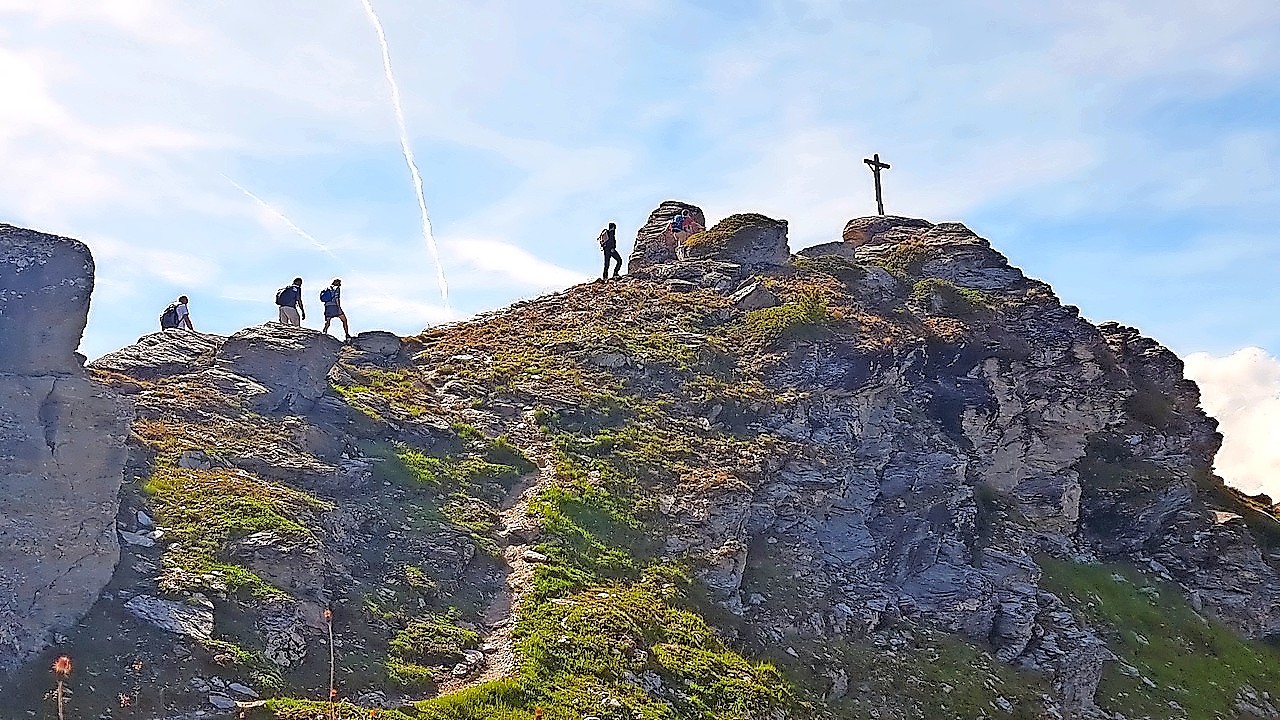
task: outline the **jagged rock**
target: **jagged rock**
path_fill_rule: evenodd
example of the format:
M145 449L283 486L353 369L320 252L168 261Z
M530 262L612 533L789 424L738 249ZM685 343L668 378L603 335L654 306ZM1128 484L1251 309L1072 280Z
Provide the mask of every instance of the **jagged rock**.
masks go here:
M209 704L220 710L230 710L237 707L236 701L222 694L213 693L208 696Z
M139 380L154 380L164 377L189 373L212 366L216 353L226 339L221 336L184 330L174 329L150 334L142 337L134 344L103 356L88 364L91 369L124 374Z
M627 270L628 274L636 274L653 266L673 262L678 258L675 238L666 232L666 228L676 214L688 208L691 217L699 226L705 227L706 221L702 210L696 206L678 201L670 200L662 203L650 214L646 222L638 232L633 250L628 259Z
M257 627L264 641L263 656L281 668L291 668L299 664L306 655L308 645L303 630L305 626L298 616L298 604L289 601L277 600L264 607L258 616Z
M842 241L854 247L889 242L896 242L916 234L915 230L933 227L933 224L925 220L898 216L870 216L851 219L845 226L842 233ZM907 232L894 232L903 229Z
M0 676L48 645L54 632L74 625L90 607L108 581L120 554L115 524L132 407L111 390L87 379L76 351L86 321L94 268L88 249L80 242L0 224L0 494L4 499L0 511L0 633Z
M227 685L227 689L242 695L255 698L259 698L259 693L256 691L240 683L232 682Z
M736 309L746 311L756 310L779 305L781 301L774 293L762 285L753 282L741 288L730 297L730 301Z
M22 375L80 375L83 361L76 353L87 319L87 310L94 281L94 263L88 248L78 241L0 223L0 337L6 340L0 344L0 372Z
M257 407L266 410L309 409L329 386L328 375L336 361L341 344L337 339L314 330L275 323L268 323L239 331L228 338L218 351L215 368L226 372L253 379L269 390L264 396L253 398Z
M119 529L118 533L121 540L130 545L148 548L155 546L155 540L145 534L131 532Z
M777 220L761 215L752 213L729 216L704 232L691 235L677 250L678 258L694 260L708 258L735 263L750 268L786 265L791 255L787 239L787 224L785 220Z
M353 339L352 344L361 351L380 356L393 356L399 353L403 344L401 338L393 333L382 331L367 331L357 334Z
M213 462L203 451L195 450L189 450L183 452L178 462L179 467L198 470L207 470L213 467Z
M124 606L130 613L164 631L189 637L199 640L208 640L212 635L214 624L214 616L211 604L202 595L193 598L201 604L193 605L188 603L163 599L148 595L137 595L125 602Z
M293 592L300 596L312 595L324 590L327 566L318 546L310 539L285 537L269 531L259 531L234 541L229 548L229 555L250 569L260 577L275 587Z

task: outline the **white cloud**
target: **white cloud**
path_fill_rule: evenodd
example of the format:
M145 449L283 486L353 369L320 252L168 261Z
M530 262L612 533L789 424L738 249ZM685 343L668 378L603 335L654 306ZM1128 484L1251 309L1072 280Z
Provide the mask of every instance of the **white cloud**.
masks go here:
M490 282L499 278L507 281L521 290L559 290L589 279L582 274L542 260L520 247L501 241L489 239L451 239L441 240L442 247L462 265L487 275Z
M1280 359L1257 347L1248 347L1221 358L1205 353L1190 354L1185 360L1185 374L1200 385L1204 410L1219 421L1224 440L1214 468L1227 482L1249 493L1265 492L1280 501L1280 445L1276 441L1280 436Z

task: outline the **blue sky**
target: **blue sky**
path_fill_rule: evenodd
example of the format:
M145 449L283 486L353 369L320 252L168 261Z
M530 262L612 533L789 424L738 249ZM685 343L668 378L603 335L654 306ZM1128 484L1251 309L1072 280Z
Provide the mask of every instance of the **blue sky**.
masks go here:
M1219 388L1239 387L1238 365L1259 381L1257 398L1280 398L1280 382L1268 385L1280 344L1276 211L1280 202L1280 4L1273 0L885 3L826 0L445 2L374 0L384 22L453 303L442 307L398 141L376 39L358 0L192 3L151 0L0 0L0 220L82 238L98 257L99 282L82 351L93 358L152 330L162 307L180 292L190 295L196 328L223 333L273 317L272 292L297 274L306 277L311 306L323 280L342 275L353 330L384 328L406 333L587 279L597 268L597 228L614 219L626 241L658 201L676 197L700 204L711 219L750 209L790 220L793 248L836 239L846 219L875 211L863 158L876 151L893 166L884 179L889 212L966 223L1092 319L1132 323L1185 356ZM331 258L236 189L232 180L260 196L334 252ZM1243 453L1250 478L1280 477L1280 454ZM1263 412L1249 428L1280 431L1277 412Z

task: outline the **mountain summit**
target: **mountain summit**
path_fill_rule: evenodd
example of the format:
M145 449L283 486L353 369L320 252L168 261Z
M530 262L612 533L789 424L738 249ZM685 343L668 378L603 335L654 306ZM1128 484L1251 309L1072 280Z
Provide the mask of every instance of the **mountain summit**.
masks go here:
M790 253L785 220L737 214L687 238L662 232L672 215L693 205L668 201L649 216L622 281L581 286L407 338L371 331L342 346L317 332L270 323L226 337L168 330L90 363L88 373L103 393L128 397L135 410L117 518L123 553L112 577L78 625L0 608L0 627L21 626L13 706L37 710L52 657L69 653L96 676L71 682L80 714L93 717L126 700L135 717L191 717L199 710L252 717L436 718L761 718L1280 718L1280 540L1270 501L1227 488L1210 470L1220 440L1177 356L1128 326L1090 323L963 225L894 217L851 219L838 241ZM35 557L11 563L14 578L43 567ZM10 474L19 490L37 481Z

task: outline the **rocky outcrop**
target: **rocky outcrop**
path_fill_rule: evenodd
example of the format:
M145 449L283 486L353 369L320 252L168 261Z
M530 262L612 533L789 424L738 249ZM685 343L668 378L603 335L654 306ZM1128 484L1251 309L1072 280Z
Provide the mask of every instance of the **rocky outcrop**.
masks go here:
M916 236L919 230L932 227L932 223L922 219L897 216L869 216L851 219L845 226L842 233L842 241L855 247L873 244L901 241Z
M131 417L130 408L116 393L87 379L76 351L86 321L94 267L89 250L80 242L0 224L0 497L0 568L0 673L10 670L52 642L54 632L72 626L88 610L110 578L119 553L114 523L125 458L124 441Z
M77 241L0 223L0 339L0 371L13 374L36 375L81 374L83 360L76 353L87 319L87 311L94 278L94 264L87 247Z
M120 520L127 561L95 611L149 636L128 638L135 648L172 647L189 662L164 664L158 685L195 690L174 707L204 706L225 676L274 664L293 693L308 694L327 681L327 631L334 628L344 655L379 668L448 678L442 692L522 672L521 648L580 659L599 651L589 613L643 618L643 633L618 626L624 671L597 675L583 662L555 681L602 688L573 713L649 712L708 718L700 688L731 679L745 691L760 678L741 657L775 660L811 708L761 711L770 718L1015 716L1119 720L1165 715L1127 710L1124 700L1150 692L1173 711L1185 694L1132 643L1162 650L1153 663L1201 662L1238 638L1213 628L1208 650L1154 635L1176 614L1199 630L1211 618L1253 638L1280 637L1280 558L1264 537L1280 537L1269 501L1236 495L1210 473L1219 438L1175 355L1130 327L1091 324L963 225L890 217L851 220L845 239L788 254L785 222L749 214L731 217L682 249L638 247L634 280L583 286L409 338L369 332L342 346L311 331L268 324L225 338L161 332L94 364L106 382L135 387L135 461L155 461L147 494L129 493ZM414 668L402 657L415 633L444 619L480 636L463 663ZM691 651L662 622L691 627L723 617L725 670L694 662L699 677L683 675ZM1228 698L1217 713L1275 714L1269 683L1221 672ZM99 656L123 644L116 623L86 623L72 641ZM350 673L350 696L380 707L395 704L381 674ZM1148 636L1134 641L1106 612L1130 611ZM676 562L697 576L693 598L662 569ZM104 676L99 715L129 688ZM255 662L234 670L231 648L242 648ZM938 680L922 691L900 680L921 675ZM1170 613L1152 621L1146 602ZM977 697L963 713L950 701Z
M331 336L314 330L272 322L244 329L228 337L217 352L212 373L224 373L252 380L260 384L265 391L254 393L253 402L258 409L277 411L293 410L304 411L310 408L329 387L328 374L336 362L341 343Z
M103 356L88 364L90 369L127 375L135 379L151 381L164 377L188 373L210 365L226 338L221 336L182 329L171 329L143 336L134 344Z
M675 215L686 209L690 211L690 217L701 227L705 227L706 221L702 210L694 205L678 201L668 200L659 205L650 215L646 222L638 232L633 250L628 259L627 270L629 274L634 274L656 265L673 262L677 259L676 238L665 230Z
M703 232L690 236L677 249L680 260L711 259L738 264L745 268L761 268L786 264L791 255L787 239L787 224L785 220L777 220L755 213L731 215Z

